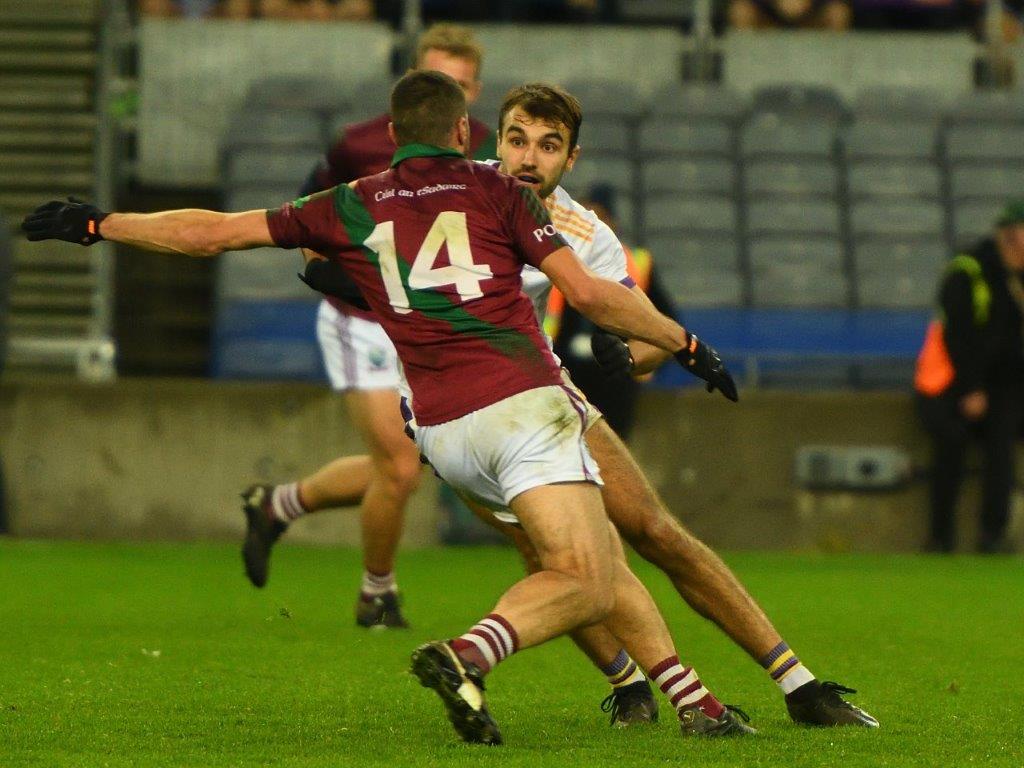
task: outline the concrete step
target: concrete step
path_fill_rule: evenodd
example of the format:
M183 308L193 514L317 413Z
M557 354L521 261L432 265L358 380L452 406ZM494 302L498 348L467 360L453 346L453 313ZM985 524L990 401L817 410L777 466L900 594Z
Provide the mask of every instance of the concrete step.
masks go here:
M0 46L0 70L15 71L92 72L97 62L97 55L94 51L13 49Z
M55 315L45 316L41 315L15 312L9 317L9 328L11 338L27 338L32 337L55 338L64 338L80 336L86 336L90 329L90 318L76 315Z
M93 303L92 291L70 291L58 289L20 289L15 282L10 295L10 303L12 314L19 312L31 311L47 313L81 313L87 315L91 314Z
M19 270L14 273L14 280L11 286L11 290L34 294L53 293L90 293L96 288L96 282L91 273L51 272L42 272Z
M90 130L63 130L56 126L49 128L22 128L8 129L0 128L0 151L7 149L31 150L35 149L63 151L76 150L92 151L94 143L94 133Z
M93 49L96 44L96 36L91 29L29 28L6 28L0 29L0 50L10 50L16 48L24 48L34 50L61 49Z
M31 111L36 112L43 109L64 110L89 110L92 106L92 78L84 75L66 75L62 74L34 75L0 73L0 113L5 109Z
M65 170L53 169L32 170L26 169L5 170L0 165L0 189L5 189L10 191L60 188L84 190L92 188L94 180L94 175L91 170L79 170L69 169Z
M91 25L99 19L99 0L0 0L0 25L31 25L64 27L85 26Z
M42 270L87 271L91 269L92 254L89 249L68 242L52 240L36 242L29 242L22 237L14 238L14 262L16 270Z
M93 169L94 159L91 152L65 153L43 152L12 152L0 148L0 169L8 171L23 170L31 172L44 170L63 171L71 170L84 171Z
M75 113L39 111L19 111L17 112L0 112L0 130L25 129L57 130L70 132L77 131L94 131L99 123L95 114L89 112Z

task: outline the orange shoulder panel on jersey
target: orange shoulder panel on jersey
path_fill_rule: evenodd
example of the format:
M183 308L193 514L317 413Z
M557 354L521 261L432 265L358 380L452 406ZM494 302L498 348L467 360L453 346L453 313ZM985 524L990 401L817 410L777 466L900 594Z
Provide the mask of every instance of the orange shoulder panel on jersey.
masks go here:
M576 237L588 242L593 240L596 226L571 208L560 205L549 197L546 203L551 218L557 229L564 234Z

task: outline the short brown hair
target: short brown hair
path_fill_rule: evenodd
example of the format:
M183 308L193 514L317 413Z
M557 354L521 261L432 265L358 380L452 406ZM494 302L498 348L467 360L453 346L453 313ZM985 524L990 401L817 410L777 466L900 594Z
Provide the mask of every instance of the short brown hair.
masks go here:
M577 146L583 117L581 104L573 95L559 86L542 83L529 83L511 89L506 95L499 112L499 133L503 133L505 118L512 109L519 107L532 117L554 124L563 123L569 130L570 151Z
M476 72L475 79L479 80L481 75L483 58L483 49L470 29L462 26L444 23L431 25L418 39L416 51L416 66L420 65L427 51L433 49L444 51L450 55L470 61L475 65Z
M466 114L466 103L463 90L453 78L440 72L432 71L414 70L403 76L394 86L391 93L391 118L394 129L396 141L399 146L414 143L420 143L444 146L457 121Z

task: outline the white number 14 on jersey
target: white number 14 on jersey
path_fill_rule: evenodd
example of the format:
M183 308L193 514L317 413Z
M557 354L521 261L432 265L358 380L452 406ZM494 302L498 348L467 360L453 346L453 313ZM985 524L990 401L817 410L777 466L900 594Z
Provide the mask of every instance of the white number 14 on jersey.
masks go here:
M453 285L462 302L482 297L480 282L493 276L488 264L475 264L472 259L465 212L445 211L437 216L426 236L409 271L407 284L403 281L399 269L393 221L380 222L364 241L364 245L378 255L382 276L391 306L401 315L412 311L407 290L421 290ZM443 245L447 245L450 265L434 268L435 263Z

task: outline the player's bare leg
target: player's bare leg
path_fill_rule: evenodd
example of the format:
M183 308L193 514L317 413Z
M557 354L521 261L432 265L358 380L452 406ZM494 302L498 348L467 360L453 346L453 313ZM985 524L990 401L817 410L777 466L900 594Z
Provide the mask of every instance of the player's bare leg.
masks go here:
M668 631L645 587L632 575L614 544L617 538L609 527L597 487L583 482L536 487L517 496L510 504L532 544L541 567L506 591L490 614L463 635L447 643L433 643L421 647L413 656L413 671L424 685L435 689L445 703L457 731L465 740L499 744L501 738L482 698L482 677L508 655L585 626L601 621L620 642L635 645L680 714L684 733L720 734L750 732L703 687L693 670L680 666Z
M664 572L684 599L694 610L717 625L765 669L786 695L787 707L794 720L810 724L827 725L851 724L878 727L875 719L841 699L840 693L853 691L831 683L819 683L789 648L763 611L728 567L712 550L688 531L667 509L622 442L601 419L586 434L587 443L601 470L605 483L602 493L608 515L628 543L642 556Z
M352 506L360 504L370 484L374 470L371 456L364 454L338 458L299 481L299 497L306 513L311 513L327 509Z
M252 486L242 495L249 528L242 554L250 580L258 587L266 583L271 547L290 522L305 514L333 507L360 504L364 561L364 572L360 598L357 604L357 622L365 626L406 627L399 607L394 572L396 554L403 526L405 504L419 482L422 467L417 449L404 433L397 392L391 389L345 391L344 396L350 417L371 453L337 459L298 482L277 486Z
M399 610L394 575L395 560L404 522L405 505L419 483L422 467L417 449L404 433L404 422L401 417L398 394L394 389L350 390L344 394L349 414L370 452L372 471L360 508L364 565L363 585L357 607L357 623L364 626L406 627Z

